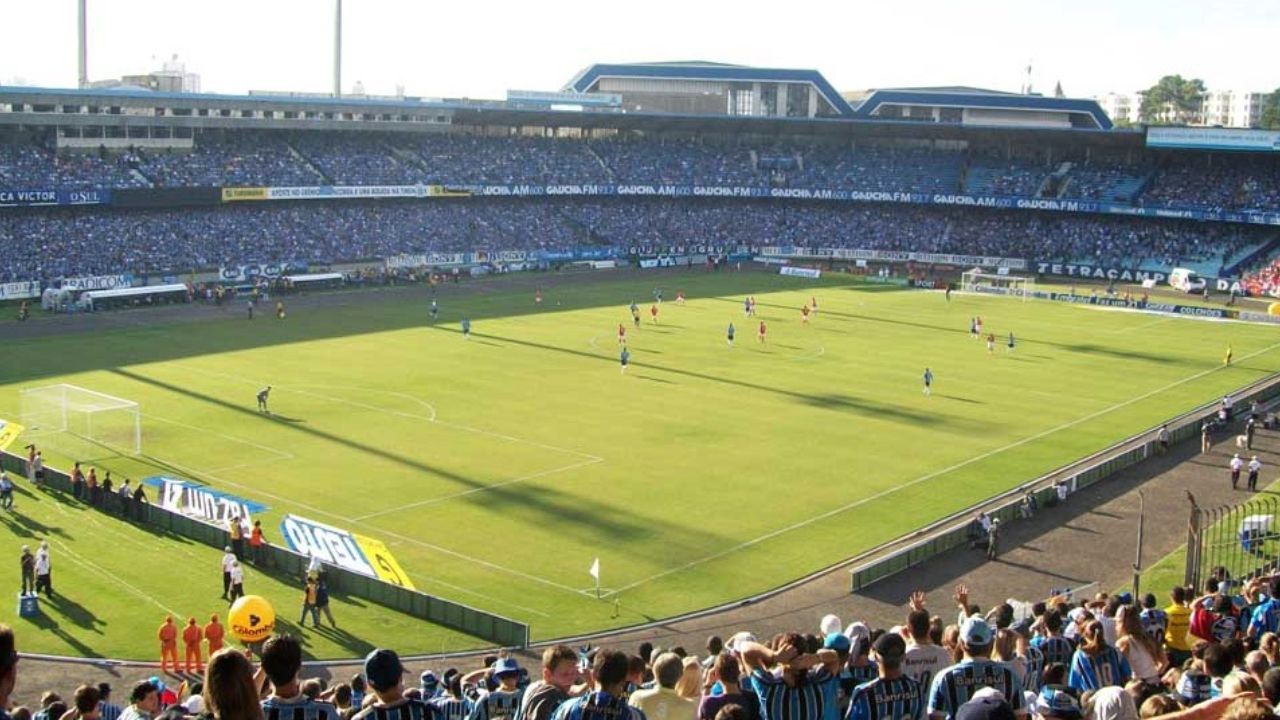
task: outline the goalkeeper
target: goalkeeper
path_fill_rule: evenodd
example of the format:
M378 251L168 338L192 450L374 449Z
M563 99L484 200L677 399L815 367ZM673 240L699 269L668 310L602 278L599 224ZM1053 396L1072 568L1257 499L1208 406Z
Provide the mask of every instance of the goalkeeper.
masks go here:
M269 393L273 387L269 385L257 392L257 407L260 412L270 413L268 406Z

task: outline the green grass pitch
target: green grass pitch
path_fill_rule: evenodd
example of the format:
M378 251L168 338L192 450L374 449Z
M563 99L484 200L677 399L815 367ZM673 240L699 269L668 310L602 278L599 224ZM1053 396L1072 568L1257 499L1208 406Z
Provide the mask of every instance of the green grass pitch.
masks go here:
M237 306L222 321L151 325L142 311L134 329L7 342L0 346L0 417L17 417L19 389L64 381L141 403L145 457L97 460L120 476L179 474L271 506L262 523L279 542L278 517L287 511L385 541L421 590L529 622L535 638L550 638L662 618L770 589L1020 483L1280 368L1280 337L1274 328L1147 315L993 297L900 290L835 276L815 281L755 273L707 275L699 271L625 277L545 288L543 304L500 279L479 281L470 293L442 286L440 323L431 325L425 291L391 291L376 300L247 321ZM16 515L1 514L13 561L0 564L0 588L18 586L17 544L48 536L54 544L55 585L68 599L45 606L44 632L22 632L24 651L153 658L154 632L165 612L203 617L222 608L218 552L32 494L21 479ZM313 657L349 656L377 644L422 653L478 646L479 641L354 600L335 600L341 632L304 630ZM247 588L272 600L283 619L296 620L301 593L292 580L249 574ZM745 294L755 294L770 332L762 345L741 306ZM973 314L998 336L994 354L968 334ZM619 372L617 323L627 323L632 367ZM271 417L254 412L254 392L273 384ZM801 325L799 307L816 296L820 310L809 326ZM657 284L666 297L657 325L647 313ZM588 567L600 557L603 600L596 600ZM634 299L643 307L643 327L634 330L626 307ZM936 374L932 398L921 394L925 366ZM460 318L473 319L473 336L463 340ZM730 320L739 330L734 348L724 338ZM1235 365L1220 365L1227 345L1234 347ZM1012 354L1003 345L1010 329L1019 340ZM9 606L0 618L24 628Z

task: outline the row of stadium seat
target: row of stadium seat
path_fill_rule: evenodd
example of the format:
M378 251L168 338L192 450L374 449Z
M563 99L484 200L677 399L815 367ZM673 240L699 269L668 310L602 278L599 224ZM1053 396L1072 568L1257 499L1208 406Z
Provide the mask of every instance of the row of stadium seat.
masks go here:
M788 143L722 145L688 140L611 139L598 140L507 138L446 134L409 138L368 133L270 133L245 131L200 135L192 152L136 150L124 155L54 153L45 142L11 136L0 140L0 188L252 186L414 184L570 184L593 183L738 185L853 189L882 191L1068 197L1162 206L1273 210L1280 206L1280 176L1273 161L1215 156L1149 158L1131 163L1103 159L1047 165L1033 160L996 158L981 153L901 147L809 145Z

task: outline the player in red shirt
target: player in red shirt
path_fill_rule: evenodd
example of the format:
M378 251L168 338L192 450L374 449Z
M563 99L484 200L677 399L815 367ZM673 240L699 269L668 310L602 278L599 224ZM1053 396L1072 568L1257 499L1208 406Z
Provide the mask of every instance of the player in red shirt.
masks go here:
M676 303L680 305L684 305L685 301L685 296L682 290L678 290L676 298Z
M993 353L995 344L995 338L993 333L989 333L987 337L987 348L989 353Z
M658 319L659 309L656 303L651 306L651 316L653 323L658 324Z
M766 335L767 330L765 322L762 319L759 324L758 331L758 339L760 343L764 343Z
M801 313L802 317L802 324L806 325L809 323L810 315L811 310L809 305L806 305L802 307Z
M626 329L624 324L620 323L618 325L618 333L617 337L618 341L618 344L626 344L625 334L626 336Z

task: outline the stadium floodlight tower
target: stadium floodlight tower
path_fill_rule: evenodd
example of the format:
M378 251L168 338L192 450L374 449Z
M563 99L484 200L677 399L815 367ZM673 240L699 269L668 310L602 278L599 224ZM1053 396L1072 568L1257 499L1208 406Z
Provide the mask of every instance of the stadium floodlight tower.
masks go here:
M333 58L333 94L335 98L341 97L341 46L342 24L342 0L335 0L335 24Z
M88 86L87 59L87 0L79 0L78 5L78 57L79 87L83 89Z

